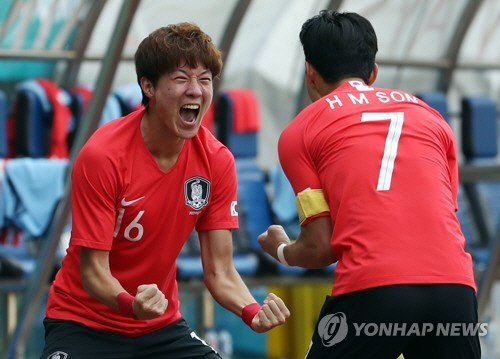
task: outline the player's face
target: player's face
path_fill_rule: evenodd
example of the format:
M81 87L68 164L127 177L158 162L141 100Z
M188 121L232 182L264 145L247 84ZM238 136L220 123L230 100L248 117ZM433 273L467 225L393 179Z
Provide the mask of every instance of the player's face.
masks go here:
M155 108L159 117L164 121L164 125L178 137L186 139L191 138L195 136L201 124L202 117L206 112L212 100L213 94L212 75L211 71L201 64L194 68L184 65L171 72L165 74L160 77L154 90L154 96Z

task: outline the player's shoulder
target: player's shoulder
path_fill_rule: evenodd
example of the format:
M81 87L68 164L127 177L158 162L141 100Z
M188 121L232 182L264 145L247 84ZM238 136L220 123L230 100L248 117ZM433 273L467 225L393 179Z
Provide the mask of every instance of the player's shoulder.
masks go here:
M229 149L218 139L215 136L209 129L201 125L200 128L195 138L196 142L202 147L208 156L213 156L220 157L218 156L229 157L233 157L233 156Z
M118 118L103 125L96 129L81 149L79 156L105 157L109 154L117 154L122 152L129 148L131 142L137 134L140 119L142 115L142 111L138 110L121 118Z
M317 118L321 117L326 108L320 99L304 107L288 124L287 124L282 132L280 137L292 137L301 136L305 134L309 125L314 123Z

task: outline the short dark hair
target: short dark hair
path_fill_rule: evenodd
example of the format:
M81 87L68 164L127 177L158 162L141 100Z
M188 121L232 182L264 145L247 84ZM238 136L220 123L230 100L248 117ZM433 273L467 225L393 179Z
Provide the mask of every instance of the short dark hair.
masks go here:
M141 42L135 54L135 63L137 78L139 85L142 77L146 77L155 86L160 76L167 72L173 71L176 67L186 64L192 67L196 67L199 63L205 65L212 73L213 77L219 76L222 68L222 60L220 51L215 45L209 35L203 32L196 24L184 22L163 27L154 31ZM150 99L143 92L142 102L146 107Z
M305 58L319 73L327 83L335 83L345 78L354 76L362 78L367 84L375 63L375 56L378 50L376 34L370 22L359 14L346 12L342 13L330 10L322 10L319 14L307 20L302 26L299 37L303 47Z

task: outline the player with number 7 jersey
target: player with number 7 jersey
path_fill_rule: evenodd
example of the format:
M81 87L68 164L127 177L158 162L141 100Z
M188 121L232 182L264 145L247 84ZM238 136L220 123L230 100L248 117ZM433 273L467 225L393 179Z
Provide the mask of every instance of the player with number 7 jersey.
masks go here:
M415 96L400 90L372 87L379 72L374 58L378 49L376 33L369 20L356 13L322 10L303 24L299 35L305 55L305 84L312 103L299 113L285 129L279 139L278 149L281 165L295 192L301 232L292 243L282 227L271 226L257 238L263 250L285 265L320 268L336 262L332 295L325 298L306 358L397 358L400 354L413 359L447 358L480 359L480 342L477 334L460 333L453 337L443 338L438 332L426 333L425 338L400 332L361 333L359 328L378 324L414 327L424 323L467 323L474 325L478 322L476 294L471 256L465 250L465 241L456 213L459 182L456 145L452 129L440 114ZM341 335L336 336L340 327L345 328Z
M346 82L327 95L305 108L284 130L279 141L279 153L281 164L297 194L308 188L323 190L330 210L319 213L315 216L330 216L334 230L331 239L331 246L338 261L335 271L335 284L331 293L337 295L374 287L406 283L420 284L439 283L459 283L475 288L470 255L464 251L465 241L456 215L458 182L456 146L451 127L436 111L416 97L399 90L369 87L360 81L355 80Z

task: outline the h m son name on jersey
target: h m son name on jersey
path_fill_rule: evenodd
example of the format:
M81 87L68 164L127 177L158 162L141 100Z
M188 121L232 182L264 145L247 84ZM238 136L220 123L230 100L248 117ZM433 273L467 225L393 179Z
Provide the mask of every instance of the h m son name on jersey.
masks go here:
M325 101L327 102L331 109L335 109L341 107L345 104L359 105L370 104L370 101L377 101L381 103L398 102L407 102L418 103L419 99L415 96L402 91L392 90L379 90L375 91L375 89L366 85L360 81L348 81L355 89L359 91L358 93L348 92L340 92L336 94L334 93L325 97ZM368 91L373 93L373 96L368 97L366 93Z

